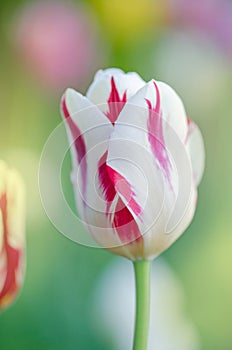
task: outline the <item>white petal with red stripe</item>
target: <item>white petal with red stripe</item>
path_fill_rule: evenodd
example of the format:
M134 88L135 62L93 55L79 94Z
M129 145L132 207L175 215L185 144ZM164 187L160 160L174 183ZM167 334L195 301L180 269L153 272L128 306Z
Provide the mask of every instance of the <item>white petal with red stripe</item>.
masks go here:
M107 238L103 233L109 225L109 221L106 212L106 202L103 197L98 173L99 163L107 150L108 146L108 140L113 129L112 125L104 114L84 96L72 89L68 89L63 97L61 109L66 122L66 126L71 146L73 171L72 172L72 179L78 211L81 218L88 229L96 238L96 232L101 231L107 245ZM101 232L98 237L101 238ZM109 244L113 244L110 240Z
M170 125L177 134L179 136L180 140L185 141L188 129L187 122L186 113L182 102L180 98L177 94L171 87L164 83L158 81L152 80L143 87L131 98L129 102L138 106L145 107L147 106L147 99L153 107L158 106L163 118L166 122L166 125ZM165 133L167 133L164 126L164 137L166 137ZM157 87L158 89L158 94L157 91Z
M104 70L101 70L96 73L93 83L90 86L87 92L86 96L104 112L109 112L109 108L108 103L112 103L116 102L125 101L136 93L145 83L138 74L133 72L125 73L119 69L108 69Z
M113 126L105 115L85 97L71 89L68 89L65 94L62 100L62 112L65 118L68 133L71 145L73 170L72 173L72 180L74 187L77 206L80 217L88 230L100 245L107 247L123 244L120 238L114 231L112 224L112 213L117 204L118 198L114 187L109 178L105 162L107 157L108 141L113 130Z
M191 201L193 181L189 156L177 132L165 120L163 116L163 107L166 101L162 100L158 85L153 80L143 88L127 102L116 121L114 131L110 138L107 164L112 170L111 178L115 183L116 190L130 211L138 225L146 246L146 241L153 239L159 240L161 234L165 240L173 241L179 232L173 234L188 211L195 212L195 201ZM184 124L181 131L185 130L186 122L183 114L179 118ZM159 252L159 248L156 244L153 248L153 255ZM192 214L185 219L191 221ZM170 145L176 149L169 149ZM190 204L191 210L187 209ZM121 182L119 186L116 181ZM168 236L168 232L173 233ZM184 184L181 185L183 179Z

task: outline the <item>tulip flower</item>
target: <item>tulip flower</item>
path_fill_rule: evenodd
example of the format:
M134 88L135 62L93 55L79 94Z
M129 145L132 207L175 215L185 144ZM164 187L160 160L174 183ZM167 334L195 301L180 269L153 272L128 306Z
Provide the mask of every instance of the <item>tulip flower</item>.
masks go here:
M12 303L19 292L23 282L25 263L24 255L25 243L24 232L25 234L25 215L24 190L24 186L20 176L16 171L9 168L7 166L3 161L0 161L0 310L6 307Z
M197 186L200 182L204 166L204 151L202 137L196 124L187 117L182 102L174 90L164 83L153 80L146 84L136 73L125 74L119 70L113 69L98 72L85 97L72 89L68 89L62 98L62 112L65 119L72 147L73 165L73 178L76 200L79 213L89 230L103 247L120 246L111 249L117 253L133 260L142 259L151 259L167 248L180 236L191 221L196 208L197 192ZM166 225L178 195L182 190L181 185L177 188L177 179L174 167L179 160L175 154L174 165L171 155L177 151L170 148L174 142L184 149L180 156L185 155L190 169L188 208L183 208L184 214L180 221L170 234L166 234ZM100 228L105 228L103 234L96 235L92 230ZM153 222L154 217L161 208L161 212L157 221ZM163 203L164 191L168 199ZM177 205L182 206L178 201ZM178 175L182 181L182 176Z
M108 69L97 73L85 97L72 89L67 90L62 99L61 107L71 145L73 170L72 177L78 211L88 231L100 245L109 249L115 253L126 257L134 261L137 293L137 313L135 331L134 349L146 350L149 313L149 261L165 250L181 235L191 222L196 208L197 198L197 187L202 177L204 166L204 148L201 134L195 123L187 117L182 101L175 91L165 83L153 80L146 83L135 73L125 73L117 69Z

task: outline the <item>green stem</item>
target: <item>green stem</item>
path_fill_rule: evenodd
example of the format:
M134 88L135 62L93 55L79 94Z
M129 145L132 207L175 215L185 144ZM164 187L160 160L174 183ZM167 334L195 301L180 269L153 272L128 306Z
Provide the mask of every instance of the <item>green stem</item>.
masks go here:
M150 268L151 264L150 261L144 260L139 260L134 262L135 281L136 289L136 319L135 324L134 339L133 350L147 350L148 338L149 325L150 303Z

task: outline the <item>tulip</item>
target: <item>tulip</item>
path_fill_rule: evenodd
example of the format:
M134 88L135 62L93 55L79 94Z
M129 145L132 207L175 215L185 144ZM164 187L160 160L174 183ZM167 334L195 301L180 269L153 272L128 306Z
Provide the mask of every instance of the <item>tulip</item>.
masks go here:
M25 215L24 211L25 207L24 198L24 186L21 177L16 171L9 168L7 166L3 161L0 161L0 309L5 308L13 302L20 290L23 282L25 263L24 255L25 241L24 232L25 234Z
M165 83L152 80L146 84L136 73L125 73L118 69L108 69L97 73L85 97L72 89L67 90L62 99L61 108L71 145L73 170L72 178L77 206L80 217L89 232L100 245L116 253L134 261L137 295L137 308L134 345L134 350L146 350L149 313L149 278L150 260L157 256L166 249L181 235L191 222L196 208L197 191L204 169L204 147L201 134L195 123L187 117L182 101L175 91Z
M87 229L103 247L108 247L115 252L132 260L143 259L152 259L172 244L183 232L191 221L196 208L197 192L197 186L200 182L204 167L204 151L202 137L196 124L187 117L182 102L173 89L164 83L153 81L146 83L135 73L124 74L121 70L113 69L98 72L85 97L72 89L68 89L62 99L62 112L65 119L72 147L73 165L73 179L78 212L85 223ZM167 149L176 136L183 150L181 156L186 155L186 160L190 162L190 181L189 186L190 194L188 207L180 221L170 234L165 233L167 221L170 216L176 199L182 188L177 189L174 165L169 154L172 150ZM99 228L106 228L97 236L93 231ZM161 212L157 221L153 222L155 216L161 207ZM164 191L168 199L162 204ZM170 129L174 130L174 137L170 134Z

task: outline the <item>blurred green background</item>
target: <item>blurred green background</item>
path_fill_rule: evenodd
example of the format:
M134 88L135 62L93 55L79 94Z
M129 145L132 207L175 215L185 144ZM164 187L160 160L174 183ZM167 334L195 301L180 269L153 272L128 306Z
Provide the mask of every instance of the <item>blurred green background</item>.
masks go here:
M231 182L232 164L231 160L232 98L232 31L231 26L232 2L224 0L206 1L182 0L164 1L140 0L129 1L115 0L94 0L58 3L50 0L50 8L44 9L44 3L9 0L0 4L0 156L10 164L18 168L26 179L28 212L27 229L27 270L25 284L19 299L12 307L0 314L0 350L38 350L68 349L93 350L114 350L113 345L107 343L107 338L94 332L91 319L91 301L98 278L112 258L111 254L100 249L87 248L71 242L55 230L44 212L40 203L37 181L37 173L40 155L44 144L53 129L60 123L59 100L65 88L71 86L84 93L97 69L115 66L127 71L136 71L146 80L153 78L164 81L174 87L183 99L188 114L200 127L204 136L207 155L206 171L199 190L199 201L194 221L183 236L163 255L179 276L186 293L188 314L198 328L203 350L232 350L232 281ZM64 173L64 189L69 202L73 204L73 196L69 180L70 161L67 157Z

